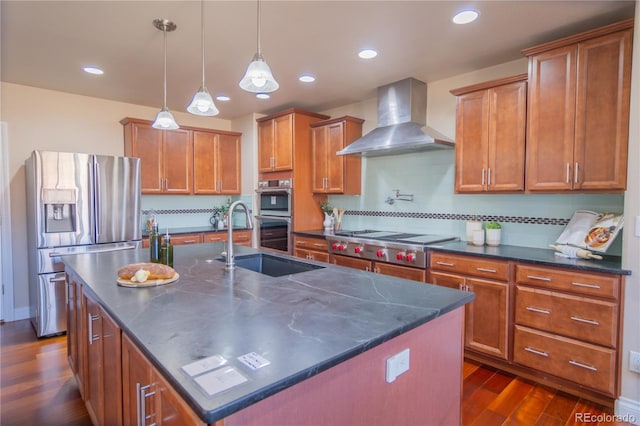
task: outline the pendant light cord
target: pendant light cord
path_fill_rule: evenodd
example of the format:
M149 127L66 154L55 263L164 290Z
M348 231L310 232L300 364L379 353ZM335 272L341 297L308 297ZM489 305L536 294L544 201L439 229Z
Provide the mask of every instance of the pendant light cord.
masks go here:
M261 27L261 17L260 19L261 11L261 5L260 0L257 0L257 51L258 55L261 55L260 37Z
M167 107L167 101L166 103L167 95L167 23L165 22L163 23L164 45L164 75L163 94L164 92L163 99L163 108L166 109Z
M204 18L204 0L201 0L201 44L202 66L202 87L204 90L205 86L205 49L204 45L205 41Z

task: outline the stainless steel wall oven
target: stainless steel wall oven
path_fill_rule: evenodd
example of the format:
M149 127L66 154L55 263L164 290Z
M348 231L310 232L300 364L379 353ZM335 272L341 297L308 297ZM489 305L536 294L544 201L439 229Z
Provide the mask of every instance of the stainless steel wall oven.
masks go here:
M291 180L279 180L259 181L257 191L258 197L258 214L256 217L259 227L258 236L258 246L263 249L290 254L291 246L291 224L292 216L291 203L292 199Z

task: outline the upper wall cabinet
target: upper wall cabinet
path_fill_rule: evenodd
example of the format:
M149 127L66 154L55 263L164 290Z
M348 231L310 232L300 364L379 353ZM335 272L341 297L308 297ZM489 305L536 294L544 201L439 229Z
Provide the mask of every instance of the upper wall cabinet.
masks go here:
M194 194L241 194L241 157L240 134L228 132L214 132L193 131L194 153Z
M456 154L455 189L457 193L494 192L516 192L524 190L527 73L515 76L465 87L451 91L457 98L456 131Z
M584 192L621 192L626 186L633 19L621 22L535 47L523 51L529 58L529 79L527 125L526 191L554 192L572 190Z
M150 121L136 120L127 118L120 121L124 126L124 152L126 156L141 158L141 194L192 194L192 186L193 143L191 131L183 129L173 130L159 130L152 128Z
M258 172L261 173L293 170L296 146L309 143L309 130L308 123L328 118L328 116L294 109L289 109L279 113L258 119Z
M312 189L314 193L331 194L347 194L351 195L360 194L361 190L361 158L353 155L339 156L335 153L362 136L362 124L364 120L348 116L317 122L311 125L312 131Z

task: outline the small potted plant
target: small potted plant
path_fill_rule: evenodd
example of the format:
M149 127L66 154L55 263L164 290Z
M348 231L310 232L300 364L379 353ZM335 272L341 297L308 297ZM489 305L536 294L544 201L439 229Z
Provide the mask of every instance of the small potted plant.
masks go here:
M228 225L229 218L228 217L229 207L231 206L232 202L230 198L228 198L226 203L217 208L218 214L221 215L219 223L219 229L224 229L225 226Z
M328 201L329 200L322 200L324 201L320 201L320 207L325 216L323 223L325 230L333 230L333 208Z
M501 235L501 229L502 227L500 223L493 221L489 221L491 222L486 223L485 227L486 235L486 244L490 246L496 246L500 245Z

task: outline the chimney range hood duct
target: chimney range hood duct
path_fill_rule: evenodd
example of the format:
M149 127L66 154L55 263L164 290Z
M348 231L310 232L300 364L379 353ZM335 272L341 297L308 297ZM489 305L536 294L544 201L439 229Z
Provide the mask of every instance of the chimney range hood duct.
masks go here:
M437 149L450 149L455 146L452 140L428 127L422 130L426 123L427 88L424 82L411 78L407 78L378 88L378 127L338 152L337 155L382 156Z

